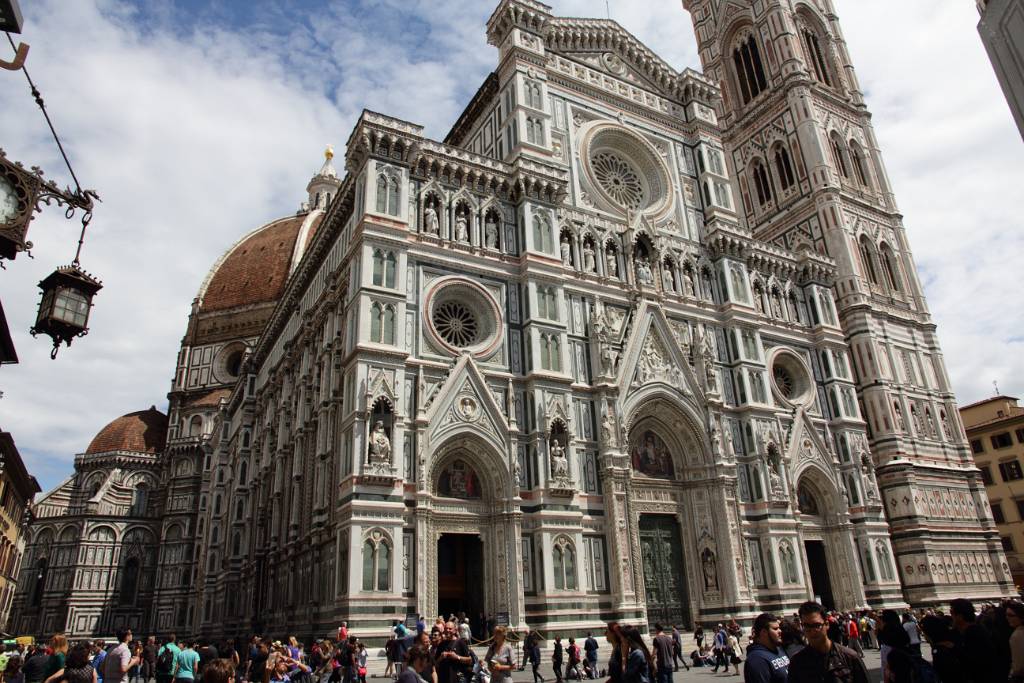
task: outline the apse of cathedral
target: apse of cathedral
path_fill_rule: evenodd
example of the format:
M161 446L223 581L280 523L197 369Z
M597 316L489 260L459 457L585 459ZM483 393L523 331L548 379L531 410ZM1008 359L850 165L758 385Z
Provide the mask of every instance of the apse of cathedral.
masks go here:
M943 359L865 104L831 0L747 3L683 0L695 26L704 72L676 71L614 21L558 17L536 0L502 0L485 26L497 63L444 140L428 139L419 125L365 110L347 140L341 176L329 150L299 213L261 226L235 243L212 268L195 299L175 369L167 417L153 409L115 419L76 460L74 475L38 502L14 610L18 633L92 635L129 625L138 633L324 635L343 622L372 640L408 614L485 613L516 628L575 634L607 620L692 626L733 617L745 621L765 608L787 613L810 597L842 610L940 604L954 597L995 598L1012 586L981 482L968 451Z

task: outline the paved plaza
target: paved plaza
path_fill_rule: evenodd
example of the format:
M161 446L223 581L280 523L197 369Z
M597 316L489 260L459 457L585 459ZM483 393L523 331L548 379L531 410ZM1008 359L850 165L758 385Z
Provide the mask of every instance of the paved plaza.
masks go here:
M740 664L740 677L731 674L713 673L711 668L692 668L688 671L682 669L674 674L673 683L681 683L704 682L716 680L742 680L743 664ZM377 683L384 683L383 678L386 663L382 649L373 649L368 664L368 676L370 680L377 679ZM878 650L867 650L864 655L872 683L881 683L880 659ZM550 661L551 648L542 649L542 664L540 671L548 683L553 683L554 678ZM532 683L531 667L527 666L526 670L514 672L513 683ZM602 643L598 663L599 670L605 668L610 650L606 643ZM486 652L486 648L473 648L481 660ZM521 656L521 649L517 656Z

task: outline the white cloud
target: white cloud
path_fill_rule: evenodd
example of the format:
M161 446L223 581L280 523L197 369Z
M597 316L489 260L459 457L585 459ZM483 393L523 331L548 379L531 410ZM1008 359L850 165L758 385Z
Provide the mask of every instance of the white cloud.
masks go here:
M51 363L45 341L28 338L41 277L72 257L77 227L51 208L31 226L35 260L21 257L6 270L3 299L22 363L0 372L0 425L12 432L32 471L48 486L57 483L100 427L118 415L155 404L163 409L192 298L210 265L233 241L259 224L296 209L325 143L343 144L363 107L423 124L431 136L443 136L497 60L483 27L493 3L376 0L327 4L305 17L259 2L236 17L215 2L191 24L180 10L108 0L29 3L25 40L33 45L28 62L85 186L98 188L102 197L83 255L83 265L105 281L91 319L92 332ZM975 29L977 18L970 2L840 0L838 10L905 219L958 396L964 403L989 395L993 378L1006 393L1024 391L1016 258L1022 251L1020 141ZM674 67L699 67L690 19L678 0L611 1L612 16ZM0 123L8 156L43 167L62 182L68 179L20 74L0 73ZM591 0L554 0L555 11L562 16L604 16L604 3Z

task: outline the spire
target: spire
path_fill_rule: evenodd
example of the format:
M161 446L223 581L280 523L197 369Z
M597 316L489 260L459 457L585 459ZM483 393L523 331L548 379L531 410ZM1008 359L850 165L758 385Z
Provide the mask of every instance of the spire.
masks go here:
M336 170L333 165L334 151L332 145L327 145L324 154L324 161L318 172L314 175L307 186L308 202L304 208L308 210L321 209L326 209L341 184Z

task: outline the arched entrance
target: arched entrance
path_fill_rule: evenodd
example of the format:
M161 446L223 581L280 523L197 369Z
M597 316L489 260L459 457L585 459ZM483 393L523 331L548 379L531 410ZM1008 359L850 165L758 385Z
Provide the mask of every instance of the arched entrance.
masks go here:
M839 542L837 522L830 497L826 492L830 489L815 472L800 476L797 487L797 500L806 571L811 597L829 609L839 609L846 606L837 602L836 585L831 567L835 564L832 560L841 550L835 545ZM833 491L832 496L838 495Z
M510 624L519 625L522 613L522 599L519 578L519 559L520 513L514 497L508 467L490 445L475 437L463 436L451 439L438 448L429 466L425 483L427 490L420 493L415 514L418 542L423 550L417 584L418 612L428 615L464 613L472 622L481 614L507 615Z
M715 494L704 482L687 479L688 469L706 461L706 451L696 436L692 422L671 397L651 394L637 409L637 417L629 423L624 451L629 469L629 496L634 537L630 545L634 564L643 584L637 587L637 599L644 604L648 624L676 625L681 628L692 628L698 614L722 596L722 584L716 568L718 550L713 518L708 514ZM705 580L700 557L702 551L706 552L710 569Z

